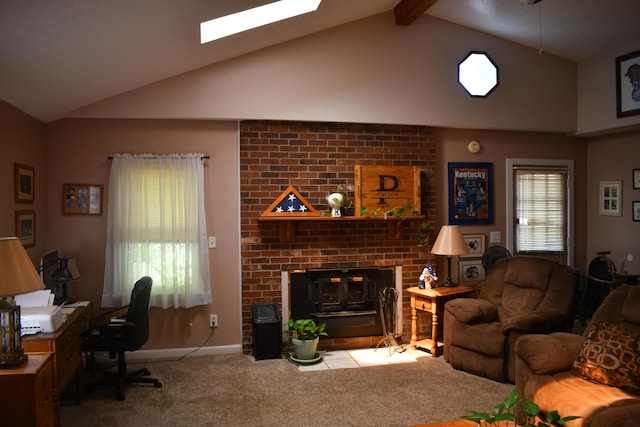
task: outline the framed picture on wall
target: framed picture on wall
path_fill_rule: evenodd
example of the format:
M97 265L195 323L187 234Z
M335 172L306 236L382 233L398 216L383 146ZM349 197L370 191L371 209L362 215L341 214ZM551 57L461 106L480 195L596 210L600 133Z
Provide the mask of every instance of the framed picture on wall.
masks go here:
M98 215L102 215L102 185L78 184L63 184L63 214L77 214Z
M640 114L640 85L637 83L640 82L640 51L636 51L616 58L615 62L616 72L616 82L617 118Z
M448 170L449 224L493 224L493 176L491 163L448 163Z
M26 210L22 211L16 211L15 216L15 220L16 236L22 243L24 247L30 247L35 245L36 232L35 214L35 210Z
M632 175L633 189L640 189L640 169L633 169Z
M640 201L633 201L632 204L632 208L633 210L632 215L633 221L640 221Z
M470 285L485 279L485 272L480 258L475 260L459 260L458 265L458 280L460 285Z
M14 168L15 170L15 203L34 203L35 178L35 171L33 167L21 164L15 164Z
M485 234L464 234L463 237L466 244L470 253L458 256L461 258L468 258L481 257L485 251Z
M600 181L599 213L600 215L621 216L621 181Z

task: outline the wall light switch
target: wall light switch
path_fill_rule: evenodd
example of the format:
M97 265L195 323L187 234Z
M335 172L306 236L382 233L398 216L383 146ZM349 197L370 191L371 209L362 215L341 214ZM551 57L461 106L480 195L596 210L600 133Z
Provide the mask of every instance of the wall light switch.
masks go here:
M494 231L490 233L490 243L500 243L501 241L501 231Z
M208 244L209 248L216 248L216 237L214 236L210 236L208 239Z

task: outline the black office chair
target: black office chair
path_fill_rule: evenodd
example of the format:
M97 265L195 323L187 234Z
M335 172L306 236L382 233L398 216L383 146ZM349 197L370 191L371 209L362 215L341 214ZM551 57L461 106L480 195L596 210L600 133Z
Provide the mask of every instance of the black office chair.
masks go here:
M109 312L92 319L91 328L84 333L84 341L82 345L82 350L91 354L101 351L108 352L111 359L118 359L116 376L105 370L100 381L85 385L85 392L90 393L94 388L102 386L116 386L116 399L121 401L125 399L124 388L126 384L132 382L153 384L155 388L162 387L161 383L156 379L147 377L151 374L146 368L139 369L133 372L127 372L125 357L125 352L138 350L149 338L149 318L148 313L152 279L145 276L136 282L131 294L130 304L124 307Z

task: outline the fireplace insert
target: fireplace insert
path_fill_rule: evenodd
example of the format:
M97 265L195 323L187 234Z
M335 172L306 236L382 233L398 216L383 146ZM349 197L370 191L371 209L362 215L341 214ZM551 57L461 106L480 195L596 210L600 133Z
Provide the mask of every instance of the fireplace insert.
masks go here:
M390 268L358 268L335 270L320 269L298 270L290 272L289 277L290 312L293 319L312 318L318 322L328 324L326 329L329 337L336 338L382 335L382 327L379 311L379 293L382 288L394 286L394 270Z

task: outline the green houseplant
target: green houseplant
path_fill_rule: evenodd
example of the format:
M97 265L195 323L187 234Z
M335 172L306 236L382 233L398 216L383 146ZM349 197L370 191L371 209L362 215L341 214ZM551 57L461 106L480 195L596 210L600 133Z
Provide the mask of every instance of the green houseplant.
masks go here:
M317 324L313 319L299 319L297 320L289 319L288 324L288 333L290 341L292 342L297 359L304 360L309 360L316 357L316 351L320 336L325 336L329 335L325 331L326 323Z
M517 389L513 389L500 404L494 406L491 413L466 410L471 414L460 418L475 422L480 426L498 425L506 427L520 425L526 427L542 427L565 426L567 422L579 418L579 416L571 416L561 417L556 409L545 415L545 421L538 421L536 424L536 418L541 412L539 407L534 403L530 401L524 400L519 396ZM525 417L524 424L516 424L516 408L521 405L522 414Z
M372 218L376 218L381 217L386 220L393 217L401 220L405 220L409 216L417 215L418 212L414 209L414 205L409 203L406 207L400 206L396 206L387 210L384 210L381 208L376 209L375 211L371 212L365 207L360 209L360 216L371 216Z

